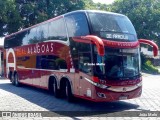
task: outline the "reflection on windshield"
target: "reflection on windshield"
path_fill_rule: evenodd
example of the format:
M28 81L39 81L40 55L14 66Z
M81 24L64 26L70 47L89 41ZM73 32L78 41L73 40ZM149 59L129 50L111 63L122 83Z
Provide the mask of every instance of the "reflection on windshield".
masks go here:
M114 78L116 77L121 78L125 77L125 78L129 77L133 77L138 75L139 73L139 58L138 49L110 49L106 48L105 55L104 57L101 57L97 54L96 53L94 54L96 58L99 58L99 60L96 60L95 58L95 62L99 63L103 63L106 65L104 66L96 66L96 73L100 75L106 75L108 77Z
M94 33L95 34L103 38L112 39L118 39L122 40L123 37L125 39L123 40L128 40L132 41L136 40L136 33L134 28L130 20L125 16L116 14L102 13L95 13L97 12L93 13L92 12L90 13L89 14L89 15L91 23Z
M112 14L102 13L89 13L89 15L94 31L109 31L114 32L125 33L136 34L136 33L132 24L129 19L125 16Z

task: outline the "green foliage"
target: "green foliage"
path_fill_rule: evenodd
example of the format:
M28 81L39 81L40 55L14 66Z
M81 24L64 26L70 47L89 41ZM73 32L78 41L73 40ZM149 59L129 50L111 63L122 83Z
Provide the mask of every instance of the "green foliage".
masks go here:
M116 0L111 7L111 11L124 14L127 15L132 22L137 32L138 36L138 38L141 38L155 40L158 44L160 47L160 40L159 42L160 34L160 1L158 0Z
M21 21L19 13L17 9L17 7L15 3L15 0L0 0L0 9L1 7L0 12L0 36L4 35L6 33L11 33L15 31L16 30L18 30L21 25Z
M86 0L0 0L0 36L2 36L5 34L10 34L19 30L36 24L59 15L72 11L81 9L85 9L85 5L84 1Z
M85 6L84 4L84 9L89 10L97 10L110 11L110 9L109 5L105 4L97 3L95 3L91 0L81 0L84 1Z
M152 73L152 74L156 74L160 73L160 71L156 68L158 67L153 66L152 62L146 58L146 57L142 52L141 55L141 60L142 66L141 64L142 68L141 68L143 72Z
M84 9L89 10L94 10L92 9L96 10L99 9L95 6L97 5L91 0L83 0L85 4L84 7Z
M24 25L23 28L26 27L39 23L46 20L54 17L65 13L68 12L79 9L84 9L84 5L83 1L77 0L43 0L39 1L35 0L29 0L25 3L21 3L23 2L18 3L18 6L20 6L20 9L22 18L27 18L23 20Z
M151 61L149 60L148 60L143 64L142 65L142 70L146 72L154 74L153 73L155 74L160 73L158 69L152 65Z

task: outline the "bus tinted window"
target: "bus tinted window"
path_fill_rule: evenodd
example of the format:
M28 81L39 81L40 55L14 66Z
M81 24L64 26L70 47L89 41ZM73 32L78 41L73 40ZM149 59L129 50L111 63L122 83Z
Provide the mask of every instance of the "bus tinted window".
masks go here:
M78 36L84 36L89 34L89 30L87 20L85 14L72 14L74 15L70 15L65 17L67 25L69 36L69 37Z
M33 28L29 30L28 36L28 40L30 44L35 43L37 43L38 42L37 37L37 29L35 28Z
M11 36L11 37L6 40L5 39L5 43L4 47L6 48L10 48L15 47L20 45L22 44L15 41L17 40L16 36Z
M63 69L67 69L67 65L66 61L56 56L52 55L45 55L41 56L38 56L37 59L37 63L40 63L42 65L38 65L36 66L41 66L41 69L47 69L56 70Z
M36 56L33 55L29 56L25 55L27 56L17 56L17 66L20 66L26 68L36 68L36 63L35 65L36 61Z
M43 34L43 28L40 26L37 27L37 33L36 31L37 35L36 38L37 42L40 42L44 40L42 40Z
M48 39L48 24L44 24L37 27L37 41L40 42L44 41Z
M18 33L15 37L16 46L21 46L23 44L23 40L27 35L27 33L25 32L22 32Z
M114 14L104 13L91 13L93 12L89 13L89 16L93 30L94 34L95 34L103 38L111 39L116 40L126 40L133 41L137 40L137 36L134 28L132 24L129 19L125 16L118 15Z
M50 40L65 40L63 41L67 40L67 35L65 26L63 18L59 18L61 19L55 20L49 23L49 34L48 35Z
M27 40L27 31L23 31L25 32L21 32L16 35L14 35L10 37L5 39L4 47L7 48L17 47L18 46L25 45L25 44Z
M48 24L45 24L41 25L41 37L42 41L48 40Z
M90 74L91 72L91 65L88 64L91 64L91 46L87 44L79 43L78 47L79 53L79 70L86 73Z
M11 36L10 38L6 38L4 44L4 48L9 48L17 46L16 45L15 40L15 36Z
M28 31L25 31L20 34L23 34L22 40L22 44L25 45L29 44L28 43Z

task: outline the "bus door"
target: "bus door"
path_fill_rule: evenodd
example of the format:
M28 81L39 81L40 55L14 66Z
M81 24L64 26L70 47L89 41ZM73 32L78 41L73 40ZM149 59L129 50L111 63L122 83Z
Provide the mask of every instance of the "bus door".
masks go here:
M92 74L91 75L92 71L92 62L91 57L92 59L91 52L91 44L79 43L78 48L78 60L79 58L78 62L78 66L79 70L77 78L78 81L76 81L80 84L77 84L79 89L79 94L82 96L86 96L91 97L91 83L88 82L87 79L90 79Z
M85 36L90 34L89 27L86 15L84 13L78 12L80 13L75 13L68 15L65 16L66 26L67 24L68 35L71 40L71 49L72 47L76 50L78 49L78 63L76 62L76 69L78 72L76 71L75 75L74 88L74 94L80 95L84 96L86 93L87 88L90 88L91 85L85 79L85 78L89 78L90 73L91 75L91 70L89 67L88 69L86 64L91 62L91 47L90 43L85 43L86 40L84 40L84 43L80 42L79 41L73 42L72 39L72 37L81 36ZM79 45L76 48L73 44L76 43ZM75 56L72 58L76 61L77 57L77 56ZM72 49L71 50L73 54L71 55L73 55L75 51ZM82 40L82 38L79 39ZM73 39L75 41L74 38Z

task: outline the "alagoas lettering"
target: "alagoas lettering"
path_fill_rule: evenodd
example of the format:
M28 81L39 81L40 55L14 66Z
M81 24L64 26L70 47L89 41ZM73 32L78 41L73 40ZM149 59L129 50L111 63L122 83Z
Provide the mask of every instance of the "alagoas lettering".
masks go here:
M37 53L37 50L35 45L34 48L34 53Z
M40 46L37 44L36 43L37 53L40 53Z
M49 52L49 48L47 43L46 50L46 52Z
M53 52L53 43L51 43L51 52Z
M32 48L31 46L30 53L31 55L32 53Z
M45 51L45 45L42 45L41 48L41 52L44 53Z
M50 44L36 44L35 46L31 46L27 48L27 50L28 52L26 53L31 54L44 53L46 53L53 52L54 48L53 50L53 45L55 44L52 43Z
M28 47L28 54L30 54L30 49Z

